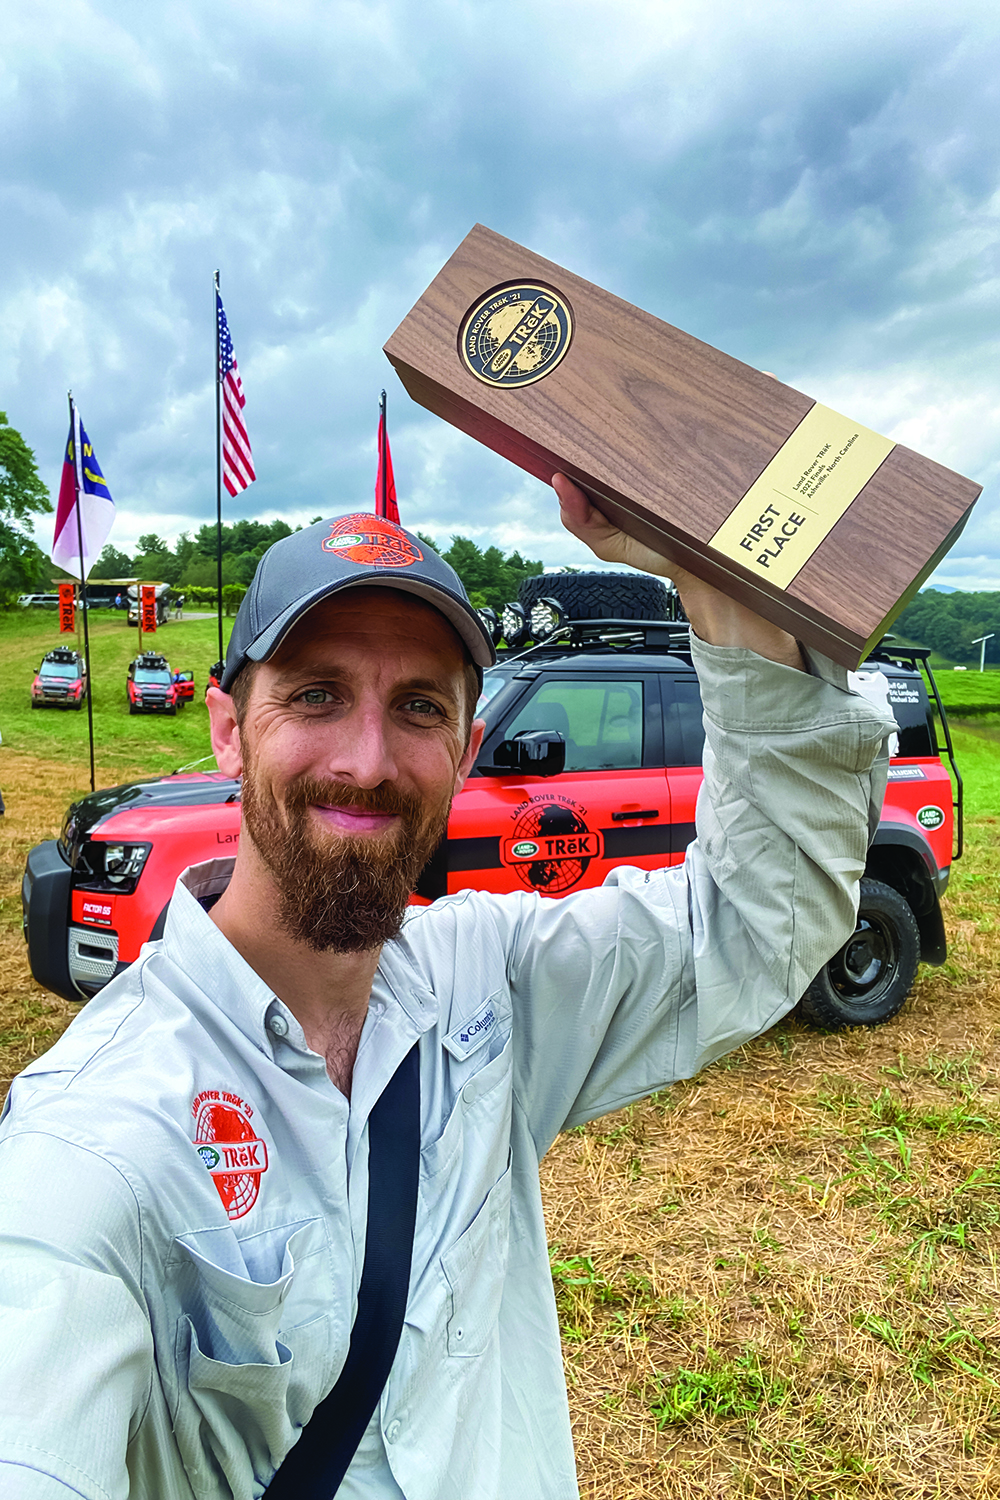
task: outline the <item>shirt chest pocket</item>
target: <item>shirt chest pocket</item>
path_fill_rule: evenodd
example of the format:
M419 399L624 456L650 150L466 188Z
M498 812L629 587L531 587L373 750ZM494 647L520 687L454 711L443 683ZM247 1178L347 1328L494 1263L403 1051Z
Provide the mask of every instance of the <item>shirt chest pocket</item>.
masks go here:
M181 1236L174 1244L181 1255L171 1264L181 1304L175 1339L176 1387L171 1405L175 1436L195 1495L218 1495L221 1471L235 1495L258 1495L328 1384L334 1352L331 1348L332 1288L327 1240L321 1219L269 1231L246 1244L253 1272L269 1279L255 1280L245 1263L238 1266L231 1239L228 1254L221 1254L226 1231Z

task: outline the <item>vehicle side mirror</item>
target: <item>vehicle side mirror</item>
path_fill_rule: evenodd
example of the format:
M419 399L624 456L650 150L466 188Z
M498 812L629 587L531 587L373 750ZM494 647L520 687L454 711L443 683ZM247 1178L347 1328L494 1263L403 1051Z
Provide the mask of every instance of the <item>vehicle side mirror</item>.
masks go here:
M565 769L566 747L564 736L556 731L543 730L521 733L497 747L495 758L498 764L508 766L520 775L546 777L560 775Z

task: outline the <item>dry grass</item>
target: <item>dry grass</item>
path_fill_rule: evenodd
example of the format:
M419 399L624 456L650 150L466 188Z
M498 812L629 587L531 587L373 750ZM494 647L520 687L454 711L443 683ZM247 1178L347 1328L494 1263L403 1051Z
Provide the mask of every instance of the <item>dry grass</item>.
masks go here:
M995 940L999 827L985 818L972 828L968 855L949 901L951 956L947 970L926 970L901 1017L879 1030L820 1035L791 1020L689 1082L562 1138L545 1162L543 1177L583 1493L590 1500L630 1497L743 1497L983 1497L1000 1495L1000 967Z
M66 1027L78 1009L38 986L30 975L21 926L20 884L27 854L33 845L58 833L67 804L88 789L86 769L60 761L25 754L5 748L0 752L0 783L8 811L0 820L0 1098L4 1097L12 1077L34 1057L51 1045ZM102 784L107 785L144 773L133 765L111 765L101 761Z
M946 970L926 970L902 1015L882 1029L823 1036L791 1020L686 1084L562 1138L544 1163L543 1179L583 1495L589 1500L727 1500L748 1496L793 1500L920 1500L1000 1496L1000 970L996 942L1000 824L984 817L969 828L969 846L946 903L952 953ZM27 973L17 892L26 852L39 839L52 836L80 778L58 764L4 752L0 761L9 813L0 823L0 1073L4 1081L59 1034L75 1010L36 986Z

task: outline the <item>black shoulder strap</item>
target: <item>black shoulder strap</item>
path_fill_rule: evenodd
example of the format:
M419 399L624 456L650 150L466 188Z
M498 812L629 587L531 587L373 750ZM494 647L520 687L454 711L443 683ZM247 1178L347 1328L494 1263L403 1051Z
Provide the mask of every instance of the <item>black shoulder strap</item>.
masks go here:
M332 1500L356 1451L384 1389L401 1335L408 1291L416 1211L420 1148L420 1110L418 1044L414 1044L373 1108L369 1118L369 1187L365 1258L348 1355L335 1387L318 1405L266 1490L266 1500Z

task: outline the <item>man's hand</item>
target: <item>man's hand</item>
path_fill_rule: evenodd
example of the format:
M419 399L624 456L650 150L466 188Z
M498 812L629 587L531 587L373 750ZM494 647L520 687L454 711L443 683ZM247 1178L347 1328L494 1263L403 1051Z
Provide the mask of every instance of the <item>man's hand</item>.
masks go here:
M603 561L625 565L670 578L678 589L686 614L697 636L711 645L745 647L761 656L787 666L805 669L801 651L795 638L671 561L668 557L632 539L606 519L574 482L558 472L552 482L559 500L563 526L582 541Z

